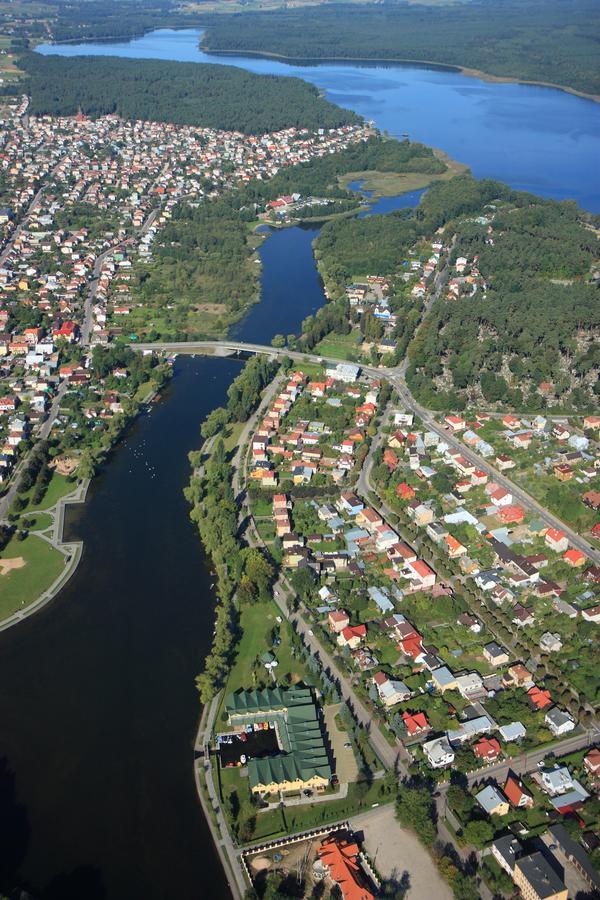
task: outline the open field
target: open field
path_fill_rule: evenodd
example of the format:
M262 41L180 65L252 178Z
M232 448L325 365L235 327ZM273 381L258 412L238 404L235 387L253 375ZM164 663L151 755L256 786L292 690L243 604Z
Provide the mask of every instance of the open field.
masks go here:
M55 580L63 569L64 559L62 554L45 541L34 535L30 535L20 542L14 536L0 556L0 561L21 560L25 563L13 568L6 574L0 574L0 620L5 618L36 600Z

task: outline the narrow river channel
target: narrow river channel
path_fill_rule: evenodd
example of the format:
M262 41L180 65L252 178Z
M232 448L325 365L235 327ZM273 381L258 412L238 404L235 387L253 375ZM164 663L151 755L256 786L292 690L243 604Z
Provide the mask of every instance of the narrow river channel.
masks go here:
M210 576L182 494L189 475L187 451L199 445L199 424L210 410L224 401L229 383L241 367L238 360L178 359L174 379L155 408L138 419L93 485L87 505L69 515L70 534L85 540L84 559L70 584L52 604L23 624L0 635L0 744L0 875L21 875L46 900L193 900L228 897L228 890L196 797L192 766L192 746L199 710L193 681L212 638L214 607ZM482 174L552 196L572 196L589 209L600 209L596 167L600 137L598 107L561 92L515 85L486 84L452 73L408 67L285 67L270 60L226 60L256 71L283 71L303 75L327 90L330 96L394 132L410 130L411 136L441 147ZM268 343L274 334L297 332L303 319L325 302L310 247L319 228L312 226L277 231L261 246L263 298L233 330L238 339ZM123 45L86 45L59 49L66 53L106 53L215 61L197 51L198 33L163 32ZM382 213L419 200L415 197L381 199L373 210Z

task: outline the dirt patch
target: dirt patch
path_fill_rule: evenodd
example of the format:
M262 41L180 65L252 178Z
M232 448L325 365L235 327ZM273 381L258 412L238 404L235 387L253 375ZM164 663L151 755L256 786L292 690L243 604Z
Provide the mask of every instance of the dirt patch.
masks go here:
M10 573L10 571L22 568L26 565L26 563L23 557L15 557L17 558L4 559L0 559L0 575L6 575Z
M55 468L57 473L63 476L69 476L78 468L79 460L77 457L62 457L54 459L50 464L50 468Z

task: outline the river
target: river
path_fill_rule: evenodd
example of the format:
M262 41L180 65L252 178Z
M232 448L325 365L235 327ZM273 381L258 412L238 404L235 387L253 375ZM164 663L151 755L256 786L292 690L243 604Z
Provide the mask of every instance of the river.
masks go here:
M187 451L199 445L199 424L212 407L223 403L228 385L240 368L238 360L185 359L178 360L173 380L151 413L140 416L93 484L87 504L69 514L69 534L85 540L84 558L72 581L54 602L26 622L0 635L0 737L1 879L19 873L47 900L193 900L228 897L225 881L196 797L192 769L192 746L199 710L193 680L211 640L214 602L209 573L182 494L189 475ZM253 70L299 74L326 90L330 98L353 108L394 134L403 132L437 146L470 165L476 175L493 176L549 196L572 196L589 209L600 209L596 167L600 146L599 109L588 101L551 89L484 83L456 73L411 66L287 66L269 60L226 60ZM274 334L298 331L302 319L323 304L323 293L310 248L318 226L276 230L262 246L262 299L234 329L237 338L267 343ZM65 46L53 50L223 62L197 51L198 33L161 31L128 44ZM419 192L407 198L381 198L372 210L380 213L418 201Z

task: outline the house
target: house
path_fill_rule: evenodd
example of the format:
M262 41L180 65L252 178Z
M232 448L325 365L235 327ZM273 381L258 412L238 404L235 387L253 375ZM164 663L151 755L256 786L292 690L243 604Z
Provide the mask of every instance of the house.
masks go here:
M319 860L339 889L344 900L374 900L375 896L369 888L367 879L360 862L360 852L357 843L335 836L323 841L318 853Z
M493 785L488 785L475 795L475 799L488 815L496 815L503 816L509 813L509 805L503 794Z
M523 739L526 735L526 730L522 723L518 721L516 721L499 727L498 732L501 738L507 743Z
M423 560L407 561L407 571L409 579L418 585L422 589L430 588L434 586L436 579L436 574Z
M505 683L519 687L523 687L531 683L533 680L531 672L521 663L517 663L510 667L507 672L505 678Z
M506 835L495 839L491 846L491 853L499 865L508 875L512 876L516 860L520 858L523 854L523 847L517 838L511 835Z
M570 567L580 567L586 564L587 558L582 551L575 549L568 549L563 555L563 559Z
M594 747L588 752L583 761L584 766L588 773L593 776L596 776L600 775L600 748Z
M569 713L561 710L555 706L546 713L544 720L554 737L559 737L575 729L576 723Z
M493 723L486 715L467 719L459 723L458 728L446 731L446 735L451 746L462 745L477 735L483 733L489 733L492 729Z
M533 708L537 710L543 710L552 704L551 696L549 690L543 690L536 686L532 686L527 692L529 701Z
M355 649L359 646L361 641L367 636L367 628L365 624L355 626L347 626L337 635L337 642L339 646L343 647L347 646L351 649Z
M514 883L520 890L524 900L567 900L568 895L567 888L541 852L537 851L531 855L522 857L516 860L513 875Z
M405 482L402 482L396 486L395 491L396 495L402 500L410 500L414 498L416 494L414 489L409 485Z
M563 645L559 634L557 633L545 632L541 637L539 643L540 648L543 652L552 653L559 652Z
M430 730L430 727L427 719L425 713L421 712L411 713L405 709L402 714L403 721L409 737L420 735Z
M582 610L582 618L589 622L598 623L600 622L600 604L595 606L584 610Z
M451 672L449 668L445 666L434 669L431 673L431 678L434 688L443 693L447 690L455 690L457 686L456 681L456 676Z
M373 676L373 682L376 687L379 698L383 705L388 708L411 698L411 692L403 682L391 679L384 673L380 671Z
M340 497L336 504L339 510L352 517L356 516L364 509L364 505L356 495L349 492L344 492Z
M350 623L349 615L344 610L333 610L328 615L328 624L331 631L337 634L341 633Z
M476 617L471 615L467 613L463 613L457 618L457 623L469 629L472 633L477 634L481 632L482 628L481 624Z
M567 766L557 766L548 770L542 770L537 777L540 785L547 794L552 797L565 794L573 789L575 783Z
M455 755L445 735L426 742L421 746L430 766L435 769L442 768L451 765L454 761Z
M483 655L489 664L496 667L508 663L509 659L509 656L506 650L499 645L494 640L485 645L483 649Z
M516 808L532 808L534 804L534 799L533 795L525 786L520 778L510 771L504 785L503 791L512 806Z
M545 538L545 542L548 547L556 552L563 553L568 549L568 540L564 531L550 527L546 533Z
M479 759L487 763L495 762L501 753L501 747L498 741L494 738L482 737L473 747L473 754Z
M444 417L444 421L446 425L455 433L465 429L467 424L464 418L457 416L449 414Z

